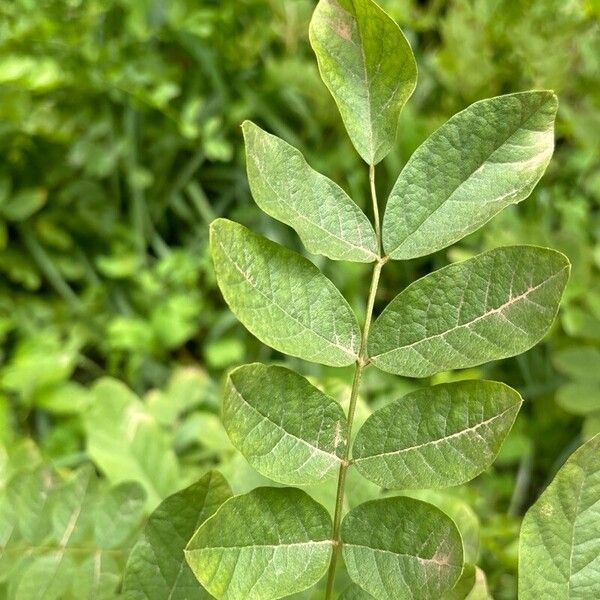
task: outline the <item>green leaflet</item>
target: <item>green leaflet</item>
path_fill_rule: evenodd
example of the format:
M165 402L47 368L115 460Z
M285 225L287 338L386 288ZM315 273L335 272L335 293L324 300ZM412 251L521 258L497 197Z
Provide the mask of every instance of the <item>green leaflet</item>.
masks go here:
M281 483L296 485L305 485L319 483L337 472L343 458L347 439L346 417L340 405L308 382L305 378L286 368L259 364L241 366L229 374L223 404L223 423L232 442L255 469L265 476Z
M519 600L539 600L546 597L555 600L589 600L600 597L600 435L597 435L572 454L540 497L527 513L523 521L520 537L519 566Z
M396 23L375 3L370 0L320 0L310 23L310 41L316 55L322 79L331 93L339 109L346 128L357 151L368 164L376 164L388 154L394 145L400 112L416 86L417 70L415 59L409 44Z
M128 387L116 380L103 378L94 385L92 392L93 402L85 417L85 423L87 435L87 451L96 464L113 484L133 479L139 482L147 491L149 509L155 508L162 499L176 490L178 483L178 464L175 454L165 433L151 415L146 406Z
M341 187L309 166L299 151L279 138L266 132L250 121L245 121L242 127L245 139L248 179L253 196L258 206L268 214L295 229L306 247L312 253L324 255L334 260L344 260L360 262L372 262L377 259L378 251L375 233L371 224L366 216Z
M356 361L361 335L356 318L348 304L337 289L310 261L296 253L254 233L241 225L224 219L218 219L211 224L211 248L218 284L228 305L242 323L264 343L279 351L311 361L332 366L347 366Z
M557 109L557 97L550 91L530 91L491 98L476 103L454 116L427 139L415 152L401 173L389 197L383 222L383 238L385 253L393 259L408 259L426 255L450 245L479 228L505 207L522 201L529 195L543 174L551 158L554 145L554 121Z
M185 550L186 559L199 581L218 600L274 600L303 590L315 584L325 573L332 551L331 529L332 525L328 512L304 492L294 488L258 488L246 494L226 501L217 512L200 527Z
M198 527L218 509L220 505L232 496L231 490L222 475L214 471L209 473L192 485L166 498L151 515L141 538L132 549L125 571L123 587L125 598L133 600L199 600L212 598L199 584L185 560L184 548Z
M463 569L463 554L460 534L451 519L441 511L430 504L406 497L394 497L366 502L347 514L342 524L343 553L349 575L354 582L378 600L428 600L441 597L455 585Z
M522 353L538 343L554 321L562 293L568 280L570 263L564 255L553 250L531 246L512 246L492 250L460 263L447 266L416 281L399 294L385 309L373 325L369 340L369 353L375 365L385 371L411 377L425 377L444 370L465 368Z
M522 403L520 395L506 385L496 382L476 380L442 384L415 391L387 405L373 414L359 431L353 445L353 463L364 477L386 488L437 488L462 484L477 476L491 465L512 425Z

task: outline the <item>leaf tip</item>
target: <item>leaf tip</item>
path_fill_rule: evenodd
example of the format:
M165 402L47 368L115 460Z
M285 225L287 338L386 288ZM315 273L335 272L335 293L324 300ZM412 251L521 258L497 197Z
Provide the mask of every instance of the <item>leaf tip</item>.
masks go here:
M241 123L241 128L244 135L245 136L253 130L259 129L258 125L251 120L247 119Z

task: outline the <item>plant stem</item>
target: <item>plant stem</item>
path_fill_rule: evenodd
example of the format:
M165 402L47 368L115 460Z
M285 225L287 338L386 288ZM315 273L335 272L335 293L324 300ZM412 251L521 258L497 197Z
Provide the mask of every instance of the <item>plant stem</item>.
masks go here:
M328 572L325 600L331 600L334 588L337 563L341 545L340 538L340 529L343 510L345 485L347 470L350 465L350 457L351 435L363 369L368 365L368 354L367 349L369 332L372 318L375 299L377 292L381 270L387 259L380 257L374 265L368 298L360 348L354 374L347 417L348 433L348 442L345 449L345 454L339 469L338 481L333 526L333 534L334 546ZM370 164L370 171L369 175L376 233L379 250L381 255L381 237L379 219L379 214L376 195L374 178L375 174L374 166Z
M381 257L383 252L382 247L381 225L380 224L379 210L376 192L375 181L375 165L369 165L369 179L373 212L373 219L378 247L379 256Z

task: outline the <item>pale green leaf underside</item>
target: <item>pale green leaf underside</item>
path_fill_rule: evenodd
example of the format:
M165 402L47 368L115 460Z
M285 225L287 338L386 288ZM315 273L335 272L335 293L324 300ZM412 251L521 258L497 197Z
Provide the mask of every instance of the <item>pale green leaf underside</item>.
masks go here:
M233 312L249 331L264 343L282 352L310 361L332 366L348 366L356 360L361 336L356 318L350 307L338 290L310 261L296 253L252 232L241 225L225 219L218 219L211 224L211 248L218 284L225 299Z
M359 506L346 515L342 524L343 554L349 575L354 582L378 600L428 600L441 597L455 585L461 573L463 565L463 554L460 534L451 519L441 511L430 504L406 497L394 497L368 502Z
M334 260L345 260L359 262L372 262L377 259L378 253L376 237L372 226L367 217L340 186L311 168L299 151L279 138L266 132L250 121L245 121L242 127L245 139L248 179L254 200L263 211L296 230L307 249L314 254L322 254Z
M184 548L198 527L217 510L220 505L233 495L223 476L216 472L209 472L196 483L164 500L151 515L141 537L132 550L127 563L124 577L123 590L125 597L129 600L202 600L212 598L198 583L184 558Z
M353 463L364 477L386 488L435 488L459 485L472 479L491 465L515 419L522 402L520 395L506 385L496 382L475 380L443 384L415 391L375 412L359 430L353 446Z
M189 543L185 553L187 561L198 579L207 590L219 600L274 600L304 590L317 582L326 571L332 551L332 524L328 512L303 491L293 488L257 488L247 494L230 499L209 519L200 527Z
M546 597L555 600L589 600L600 597L600 435L597 435L573 453L537 501L526 514L521 528L519 568L519 600L539 600Z
M375 3L370 0L320 0L310 24L310 41L316 55L322 79L330 91L339 109L346 128L357 151L368 164L376 164L389 153L395 142L398 121L401 110L415 88L417 75L416 63L410 46L397 24Z
M425 377L444 370L465 368L516 355L529 349L541 339L554 321L561 296L568 279L570 268L569 260L561 253L548 249L530 246L513 246L495 249L460 263L450 265L426 276L410 285L393 300L374 323L369 340L369 353L375 365L385 371L411 377Z
M508 205L520 202L528 196L545 171L552 155L554 144L554 122L558 101L551 91L532 91L501 96L477 102L454 116L426 140L415 152L401 173L389 197L383 222L383 240L386 255L394 259L408 259L426 255L450 245L477 229Z
M343 458L347 437L346 418L340 405L311 384L303 377L286 368L259 364L250 364L238 368L229 375L223 402L223 423L232 442L257 471L275 481L291 485L306 485L319 483L337 472Z

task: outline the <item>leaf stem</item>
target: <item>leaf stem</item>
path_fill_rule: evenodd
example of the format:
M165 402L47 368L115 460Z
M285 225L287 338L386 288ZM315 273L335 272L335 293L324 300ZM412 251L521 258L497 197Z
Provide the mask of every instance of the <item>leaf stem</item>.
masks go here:
M376 192L375 179L375 165L371 164L369 167L369 179L373 212L373 218L379 253L379 257L383 255L382 242L381 229L378 204Z
M362 375L363 370L368 364L368 338L382 266L387 262L387 258L380 257L374 265L368 298L360 348L354 374L347 417L348 433L348 442L345 449L344 459L340 465L338 479L333 526L333 534L334 546L328 572L325 600L331 600L334 588L337 563L341 545L340 538L340 530L343 510L345 486L347 470L350 464L350 457L351 435ZM375 191L375 174L374 165L370 165L369 175L376 233L380 255L381 253L381 237L377 199Z

